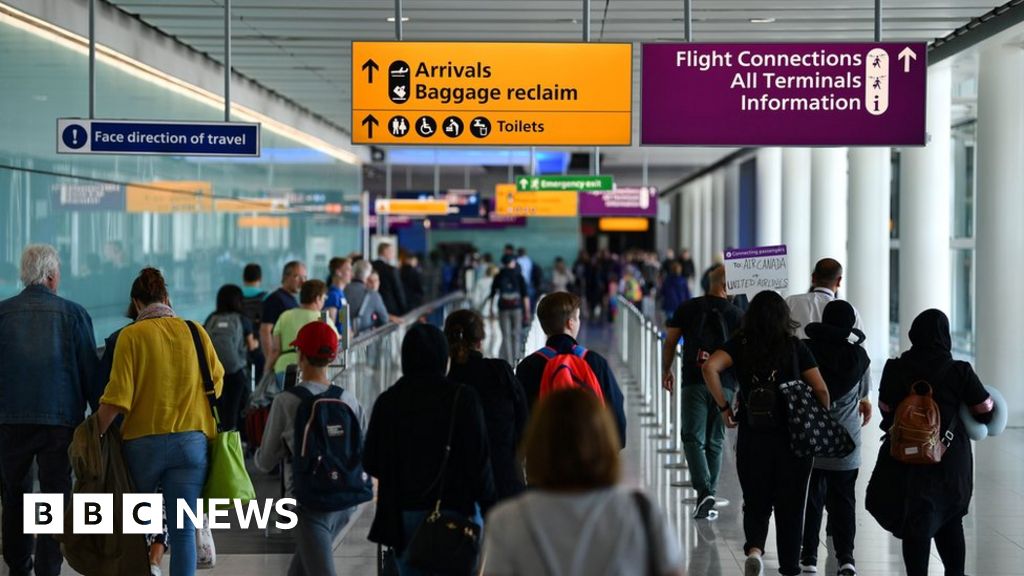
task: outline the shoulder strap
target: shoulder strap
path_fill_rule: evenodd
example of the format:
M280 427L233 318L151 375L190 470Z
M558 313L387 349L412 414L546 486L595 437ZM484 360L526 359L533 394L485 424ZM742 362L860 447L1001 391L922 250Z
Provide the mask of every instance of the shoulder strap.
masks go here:
M296 385L289 388L284 391L294 395L300 398L300 400L305 400L314 396L312 392L308 389L302 386Z
M365 311L368 303L369 297L369 291L367 290L364 294L357 311L356 316L357 319L361 317Z
M458 404L464 385L459 385L456 390L454 398L445 449L438 476L431 484L424 495L427 495L433 489L434 485L438 485L438 496L434 512L434 514L439 514L441 507L445 482L445 475L448 462L450 458L451 449L458 412Z
M206 355L201 340L197 325L191 321L185 321L191 334L198 360L201 375L203 382L205 393L210 406L217 430L220 431L221 423L216 405L215 396L215 387L211 375Z
M573 355L574 355L584 360L588 352L586 348L578 344L573 347L572 351Z
M651 503L640 490L633 492L633 496L639 510L643 525L643 529L647 548L647 561L646 574L649 576L658 576L658 571L657 552L655 547L659 545L655 540L652 522L653 512L652 514Z
M540 355L548 360L555 358L558 354L556 350L551 347L546 346L535 352L536 355Z

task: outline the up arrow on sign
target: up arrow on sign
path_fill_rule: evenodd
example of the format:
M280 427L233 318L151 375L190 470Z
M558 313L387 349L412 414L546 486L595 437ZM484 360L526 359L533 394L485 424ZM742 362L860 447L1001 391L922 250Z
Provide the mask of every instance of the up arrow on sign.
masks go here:
M903 61L904 67L904 72L909 74L910 70L911 60L916 60L917 58L916 54L910 47L906 47L898 54L898 59Z

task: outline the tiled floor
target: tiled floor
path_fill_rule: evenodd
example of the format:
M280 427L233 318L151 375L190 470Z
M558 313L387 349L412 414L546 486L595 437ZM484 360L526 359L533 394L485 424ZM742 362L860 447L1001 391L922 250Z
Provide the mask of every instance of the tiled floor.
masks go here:
M693 491L670 485L687 479L686 471L665 470L664 463L682 457L658 453L667 442L649 438L657 430L641 425L649 420L640 418L634 388L630 387L630 444L623 454L628 464L628 483L644 486L667 509L683 546L687 576L741 575L742 547L741 498L731 449L724 464L719 497L729 500L715 521L691 520ZM1024 576L1024 430L1009 430L1001 436L976 444L976 492L970 515L965 519L968 547L967 574L974 576ZM290 557L287 535L271 535L267 540L262 532L218 535L221 550L216 568L204 573L225 576L285 575ZM880 529L859 503L856 563L863 576L903 575L899 541ZM335 549L335 563L339 576L374 576L375 572L376 547L365 540L373 509L369 506L357 519ZM877 420L868 426L863 453L865 463L861 470L858 495L862 498L877 452L879 435ZM837 568L823 542L820 554L819 574L834 575ZM585 343L601 352L613 348L606 333L600 334L604 342L596 340L597 333ZM767 574L777 574L772 533L769 537ZM944 574L938 557L934 555L930 575ZM610 358L618 373L626 372L614 358ZM730 449L736 437L729 435ZM264 480L263 486L272 485L274 481ZM6 568L0 568L0 575L7 574Z

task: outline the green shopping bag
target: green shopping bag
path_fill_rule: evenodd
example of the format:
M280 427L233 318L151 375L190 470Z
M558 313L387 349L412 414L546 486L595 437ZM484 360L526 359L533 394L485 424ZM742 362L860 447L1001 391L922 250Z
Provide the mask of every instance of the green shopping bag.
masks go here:
M199 362L200 370L206 395L217 427L217 435L210 444L208 458L208 473L202 494L203 499L219 498L240 500L247 502L256 498L255 490L246 469L239 431L234 430L226 431L220 429L221 425L215 402L215 390L208 364L197 327L192 321L187 321L188 327L191 333Z
M220 498L237 499L247 502L256 498L255 490L246 469L239 431L218 431L217 437L210 443L208 466L208 475L202 493L204 499Z

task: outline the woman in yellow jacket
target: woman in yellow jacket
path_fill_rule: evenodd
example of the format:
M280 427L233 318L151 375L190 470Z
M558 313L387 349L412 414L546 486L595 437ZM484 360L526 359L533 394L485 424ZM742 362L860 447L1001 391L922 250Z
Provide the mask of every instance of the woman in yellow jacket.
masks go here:
M122 330L115 349L110 378L100 402L99 414L101 431L105 431L119 413L125 415L121 431L124 441L124 453L137 493L154 493L162 487L168 518L177 518L177 501L182 500L195 512L207 474L207 444L216 435L216 426L203 386L196 352L189 328L184 321L176 317L170 306L166 284L160 271L146 267L134 281L130 296L139 314L137 321ZM183 526L170 525L171 576L193 576L196 569L195 528L185 513ZM221 393L224 372L207 333L197 325L217 396Z

